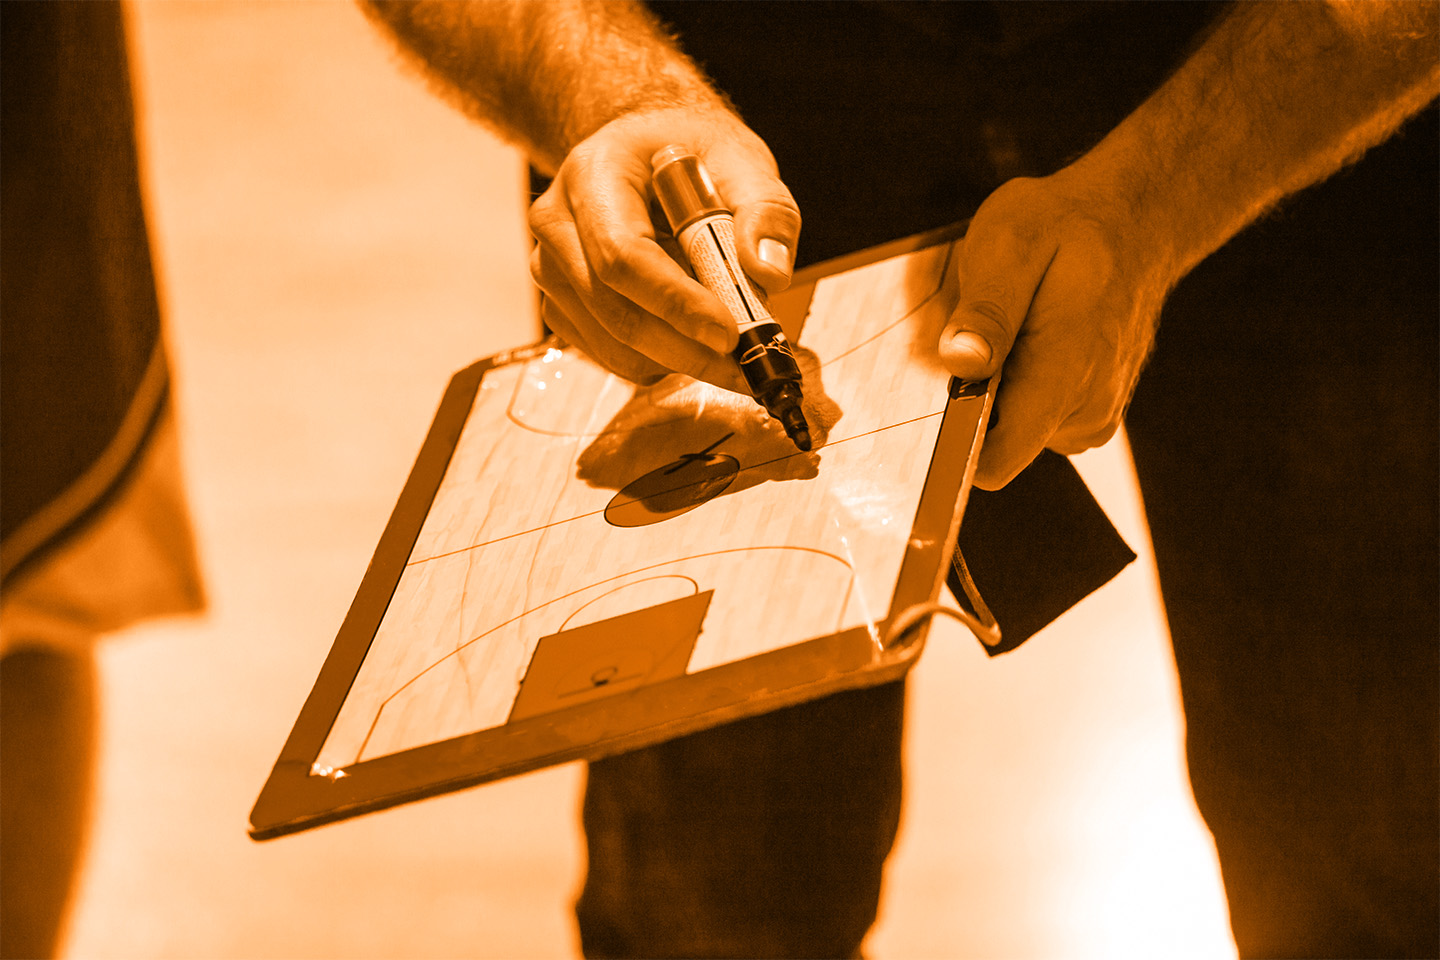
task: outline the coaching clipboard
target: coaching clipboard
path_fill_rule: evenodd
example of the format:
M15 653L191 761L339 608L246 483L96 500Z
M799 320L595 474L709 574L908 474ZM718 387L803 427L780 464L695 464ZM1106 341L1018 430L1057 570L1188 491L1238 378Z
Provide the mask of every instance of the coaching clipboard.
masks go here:
M917 607L935 600L948 570L994 392L993 384L955 382L939 365L932 348L955 297L958 225L803 269L771 306L798 352L815 449L802 454L754 401L678 376L635 388L553 341L483 360L455 375L318 679L251 813L251 837L265 839L570 760L599 758L828 694L898 679L924 647L925 621L908 626Z

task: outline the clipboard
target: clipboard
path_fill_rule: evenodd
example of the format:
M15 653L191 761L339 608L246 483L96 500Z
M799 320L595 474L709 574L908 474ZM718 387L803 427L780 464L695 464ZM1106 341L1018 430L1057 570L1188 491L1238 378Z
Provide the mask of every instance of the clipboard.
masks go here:
M564 762L609 756L832 693L897 680L918 660L941 584L953 570L955 543L998 381L962 382L949 377L934 357L933 344L954 302L961 223L806 268L770 303L801 361L815 450L801 454L754 401L676 375L647 388L626 384L553 339L480 361L454 375L334 644L250 815L250 837L263 840ZM971 610L985 608L967 583Z

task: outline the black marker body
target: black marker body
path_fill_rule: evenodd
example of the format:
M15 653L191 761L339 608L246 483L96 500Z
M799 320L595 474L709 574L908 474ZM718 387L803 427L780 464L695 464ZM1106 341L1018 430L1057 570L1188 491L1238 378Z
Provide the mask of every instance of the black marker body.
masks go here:
M732 213L723 206L699 160L682 147L671 146L658 151L653 161L655 192L697 279L720 298L736 322L740 337L733 354L755 398L784 428L788 437L804 452L813 446L802 408L801 372L782 329L769 313L763 293L741 269L735 248Z
M784 428L787 434L800 450L809 451L812 446L807 424L800 407L803 397L801 389L801 374L792 349L779 324L771 320L742 330L733 354L754 396Z

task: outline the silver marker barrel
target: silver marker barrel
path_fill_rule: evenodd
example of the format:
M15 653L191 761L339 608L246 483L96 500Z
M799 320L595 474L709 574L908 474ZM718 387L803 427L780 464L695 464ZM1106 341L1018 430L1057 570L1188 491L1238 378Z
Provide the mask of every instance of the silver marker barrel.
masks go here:
M737 323L739 339L733 354L756 400L784 427L786 433L801 451L810 451L812 443L807 423L801 410L801 374L791 346L769 311L763 291L742 271L735 246L733 213L723 204L708 174L695 155L684 146L672 145L660 149L652 159L654 191L697 279L723 302Z

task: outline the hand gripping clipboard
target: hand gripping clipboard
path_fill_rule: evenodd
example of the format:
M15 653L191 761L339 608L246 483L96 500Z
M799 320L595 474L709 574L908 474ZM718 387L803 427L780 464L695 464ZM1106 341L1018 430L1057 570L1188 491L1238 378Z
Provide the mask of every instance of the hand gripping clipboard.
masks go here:
M955 382L934 360L933 344L954 302L959 224L807 268L771 306L797 349L816 449L801 454L754 401L676 376L639 389L607 374L578 352L551 341L481 361L454 376L330 653L251 814L251 837L262 840L574 759L596 759L844 690L896 680L915 663L952 556L996 384ZM969 604L985 618L984 604L972 592Z

